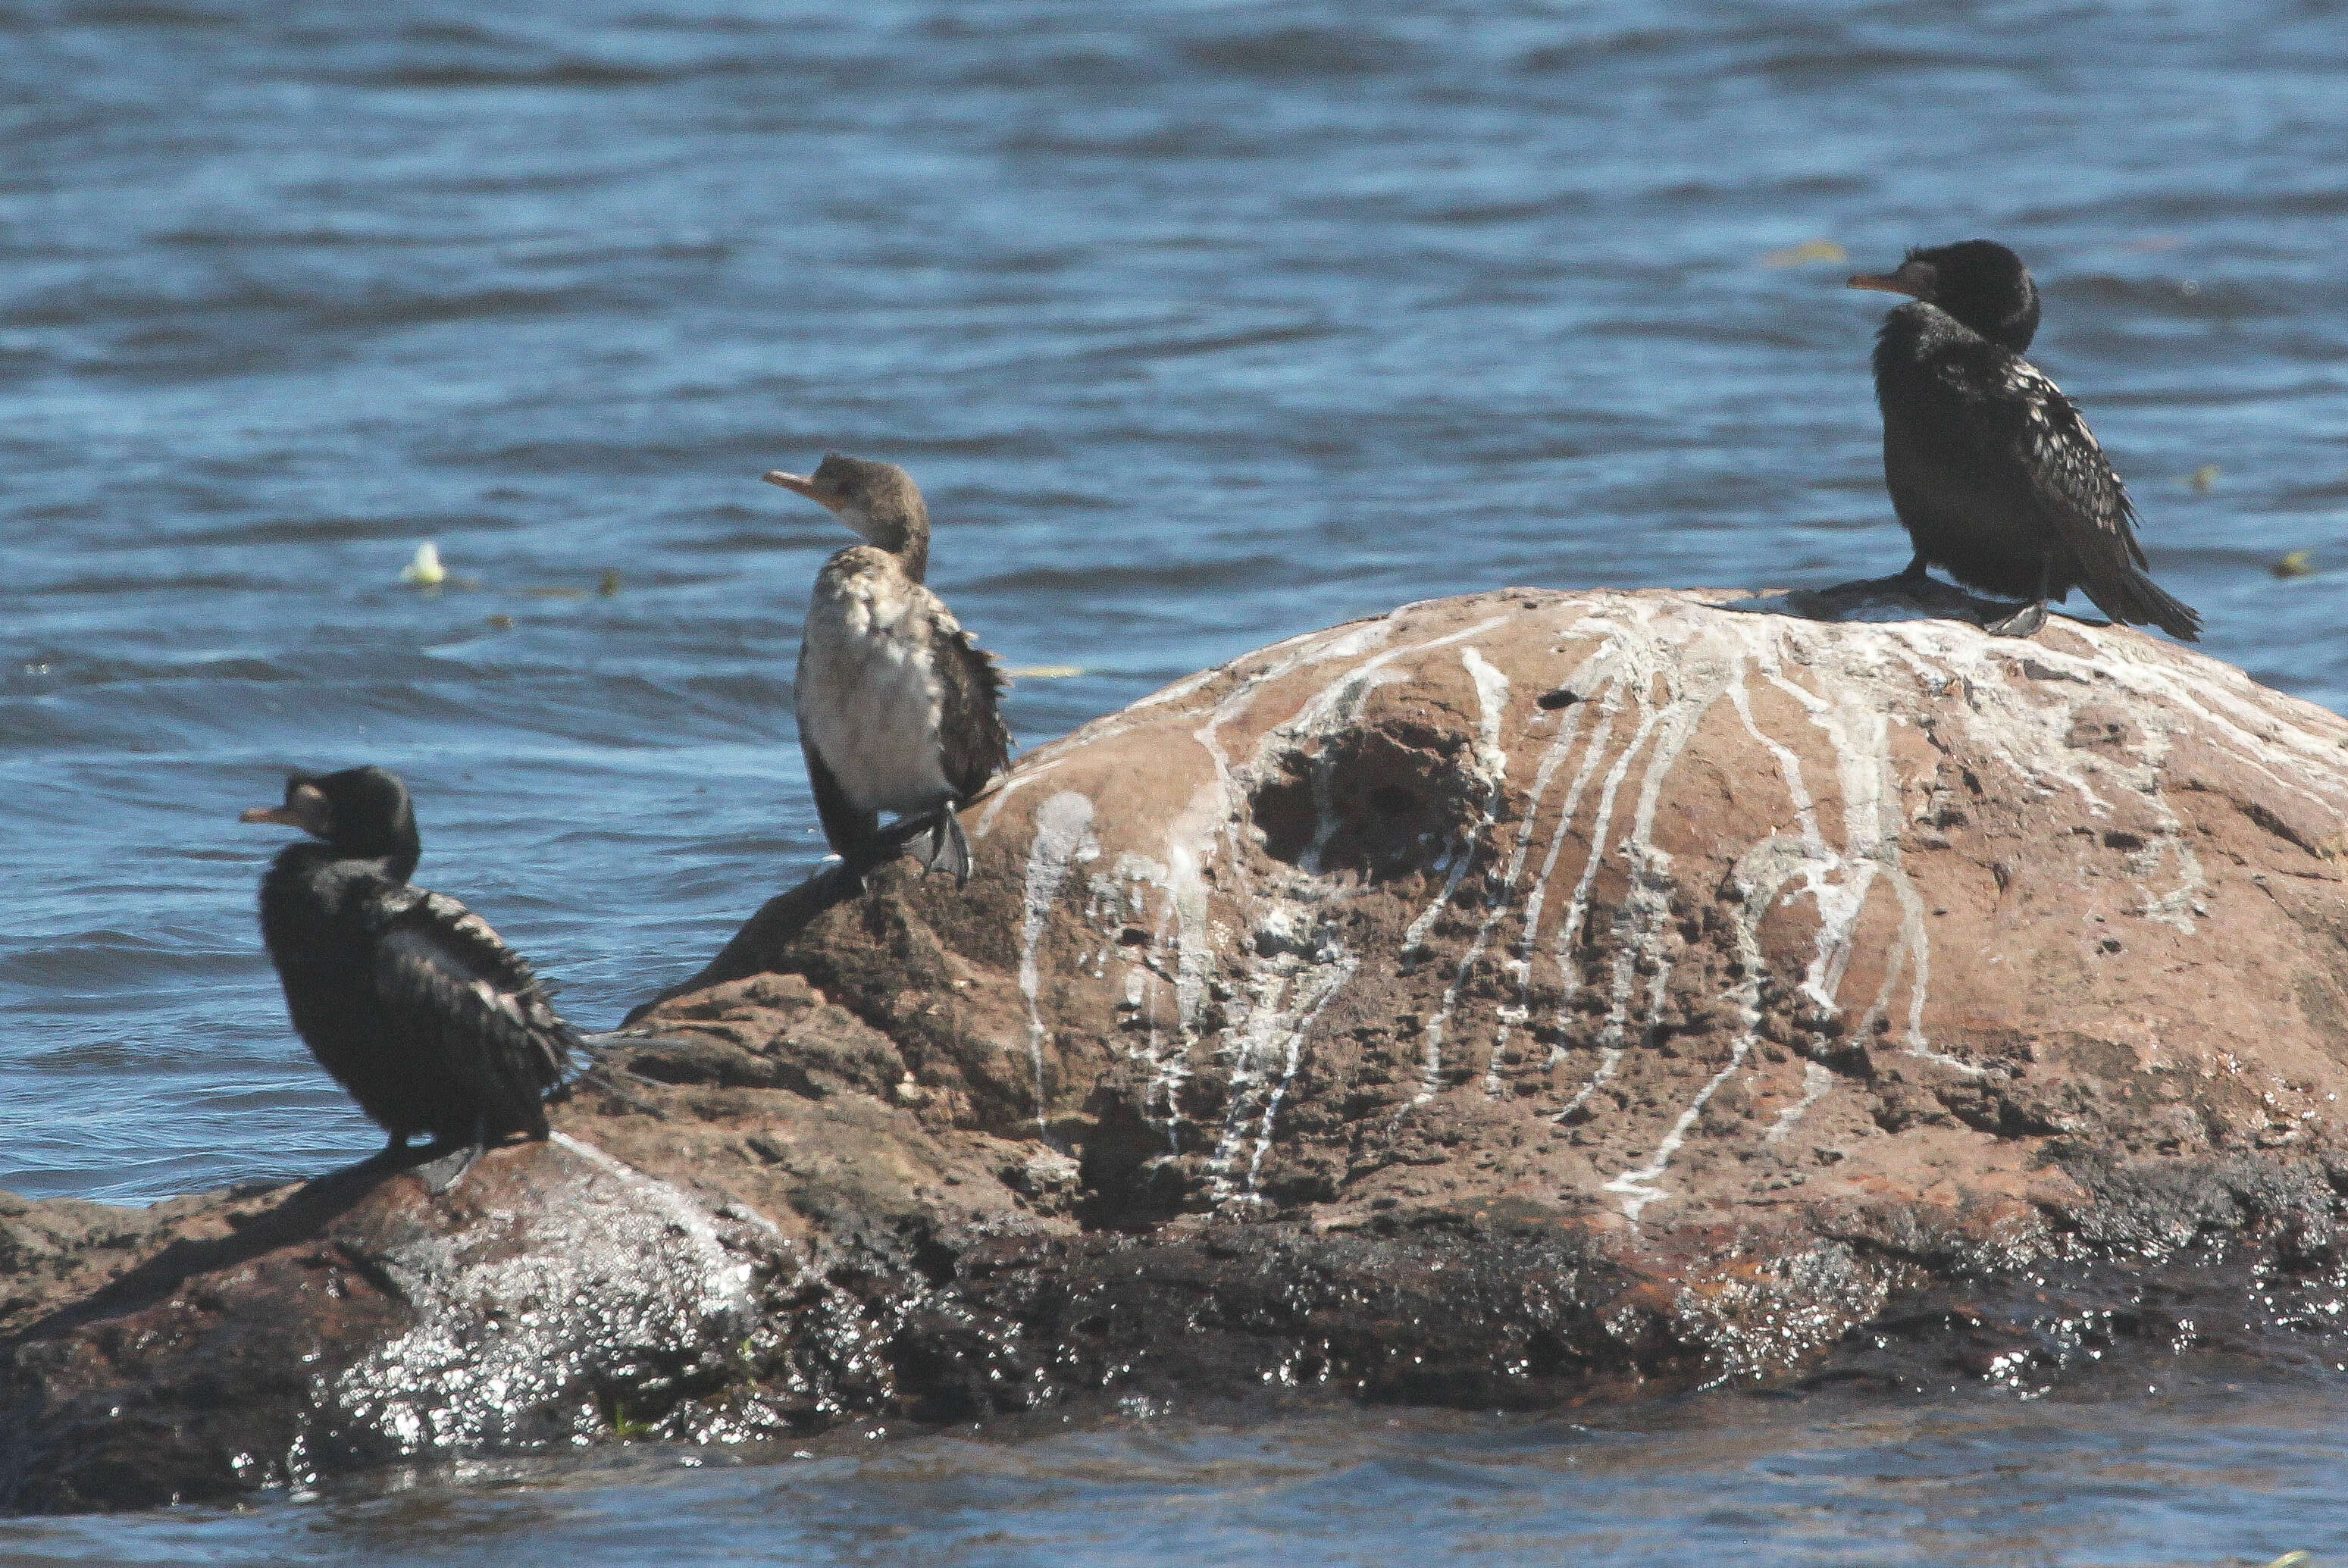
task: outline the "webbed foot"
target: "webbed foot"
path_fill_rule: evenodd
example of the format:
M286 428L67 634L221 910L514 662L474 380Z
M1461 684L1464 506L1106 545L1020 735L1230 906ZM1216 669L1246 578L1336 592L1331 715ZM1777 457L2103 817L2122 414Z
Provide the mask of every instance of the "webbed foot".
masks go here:
M1984 624L1983 630L1993 635L2026 638L2034 635L2044 626L2048 612L2048 603L2043 598L2024 605L2001 619Z
M417 1165L413 1169L430 1196L439 1197L453 1190L484 1151L486 1145L486 1129L484 1121L477 1119L470 1142L450 1150L448 1140L437 1141L430 1149L449 1150Z
M966 885L973 867L972 852L953 802L948 801L937 807L924 834L916 840L915 857L926 872L943 870L953 876L958 889Z

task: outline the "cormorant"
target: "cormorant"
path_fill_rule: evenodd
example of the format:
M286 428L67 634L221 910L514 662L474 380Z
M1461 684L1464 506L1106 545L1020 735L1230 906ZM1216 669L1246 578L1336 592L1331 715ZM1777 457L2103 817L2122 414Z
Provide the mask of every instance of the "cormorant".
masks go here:
M261 882L260 912L263 937L280 975L293 1024L318 1061L390 1137L382 1159L396 1159L412 1134L427 1133L448 1154L426 1169L427 1185L437 1193L454 1185L486 1145L517 1131L542 1140L549 1131L543 1103L580 1037L555 1012L530 965L461 903L407 884L421 849L408 793L399 778L377 767L288 776L283 806L248 810L241 820L299 827L318 841L297 841L280 851Z
M1004 684L996 665L924 583L931 527L922 498L908 473L895 465L829 453L810 477L772 470L765 480L817 501L868 542L836 552L818 574L807 616L796 676L795 699L801 746L826 837L855 877L909 845L924 869L947 869L962 885L971 871L971 852L955 811L1007 765L1011 741L996 704ZM899 819L886 832L878 826L883 810Z
M1904 577L1921 578L1936 563L1970 588L2031 602L1988 629L2027 636L2043 625L2048 603L2077 587L2116 623L2157 625L2183 641L2198 640L2200 616L2150 581L2126 490L2074 404L2044 374L2023 358L2040 321L2039 296L2021 258L2001 243L1972 240L1910 253L1897 272L1853 276L1849 286L1910 294L1915 300L1891 310L1879 334L1873 366L1884 427L1884 467L1893 504L1915 547Z

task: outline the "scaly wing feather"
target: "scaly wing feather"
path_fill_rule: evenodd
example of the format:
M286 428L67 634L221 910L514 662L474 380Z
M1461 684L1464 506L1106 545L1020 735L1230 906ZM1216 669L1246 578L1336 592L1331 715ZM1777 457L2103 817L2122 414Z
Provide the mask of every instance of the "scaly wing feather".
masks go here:
M378 997L394 1029L416 1048L420 1069L445 1073L493 1133L516 1130L544 1136L543 1096L559 1082L576 1032L558 1016L529 964L478 916L455 899L410 887L376 903L373 975Z
M999 710L999 698L1008 684L998 665L941 604L938 622L940 656L937 676L941 695L941 738L944 752L942 770L962 801L977 796L995 775L1008 768L1013 741Z
M2147 561L2134 531L2136 516L2125 487L2077 407L2047 377L2028 363L2013 358L2008 367L2013 396L1993 405L2008 412L2000 432L2030 478L2034 499L2043 515L2092 575L2098 562L2143 568Z

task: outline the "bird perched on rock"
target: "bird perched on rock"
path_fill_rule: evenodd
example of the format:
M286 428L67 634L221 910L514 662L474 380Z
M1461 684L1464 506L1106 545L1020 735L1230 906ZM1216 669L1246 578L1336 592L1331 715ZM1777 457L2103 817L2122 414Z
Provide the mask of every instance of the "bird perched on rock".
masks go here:
M556 1086L578 1036L555 1012L529 963L462 903L408 884L421 851L408 792L399 778L377 767L288 776L283 806L247 810L242 820L297 826L312 837L282 850L261 882L260 912L263 937L278 971L293 1024L318 1061L390 1137L382 1159L396 1158L411 1135L427 1132L444 1153L425 1168L427 1185L437 1193L455 1185L486 1145L518 1131L539 1140L549 1136L543 1098Z
M944 869L963 884L971 870L971 851L955 811L1008 764L1011 740L997 707L1004 683L996 665L924 583L931 531L926 507L911 477L898 466L830 453L810 476L768 471L766 480L817 501L868 542L836 552L818 574L806 621L796 678L795 699L802 750L827 840L856 877L909 845L924 869ZM878 824L884 810L898 820L886 832Z
M2077 587L2116 623L2157 625L2181 640L2198 640L2200 616L2150 581L2127 490L2075 407L2045 375L2023 358L2040 321L2039 295L2020 257L2001 243L1974 240L1910 252L1896 272L1851 277L1849 286L1910 294L1915 299L1890 311L1879 332L1872 363L1883 420L1885 473L1895 509L1916 551L1903 576L1921 579L1936 563L1970 588L2030 602L1988 629L2026 636L2043 625L2048 603Z

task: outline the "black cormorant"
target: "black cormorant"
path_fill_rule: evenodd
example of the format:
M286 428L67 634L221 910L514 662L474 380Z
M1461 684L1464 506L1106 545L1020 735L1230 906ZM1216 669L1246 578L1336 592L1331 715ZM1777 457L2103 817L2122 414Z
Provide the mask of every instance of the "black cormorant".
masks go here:
M577 1033L556 1014L528 962L459 902L408 885L421 845L407 792L400 779L376 767L288 777L283 806L248 810L242 820L298 826L318 841L296 841L279 853L261 882L262 932L281 978L293 1024L319 1062L390 1137L384 1158L395 1158L412 1134L425 1133L451 1152L426 1173L436 1192L455 1184L486 1144L517 1132L542 1140L549 1134L543 1098L559 1081Z
M2030 603L1989 629L2026 636L2043 625L2048 603L2077 587L2116 623L2156 625L2186 642L2199 639L2199 615L2151 582L2125 488L2075 406L2048 377L2023 358L2040 320L2039 296L2019 256L2000 243L1975 240L1910 253L1897 272L1852 277L1849 286L1910 294L1915 300L1889 313L1872 360L1884 427L1884 467L1895 511L1912 538L1915 553L1903 576L1919 579L1935 563L1970 588Z
M971 872L971 852L955 811L1008 764L1011 739L996 706L1003 683L998 667L924 584L930 533L925 504L909 474L894 465L831 453L810 476L771 471L764 479L819 502L869 542L836 552L818 574L806 621L794 686L800 741L825 834L854 876L911 845L924 869L947 869L961 885ZM883 810L899 819L885 833L878 825Z

